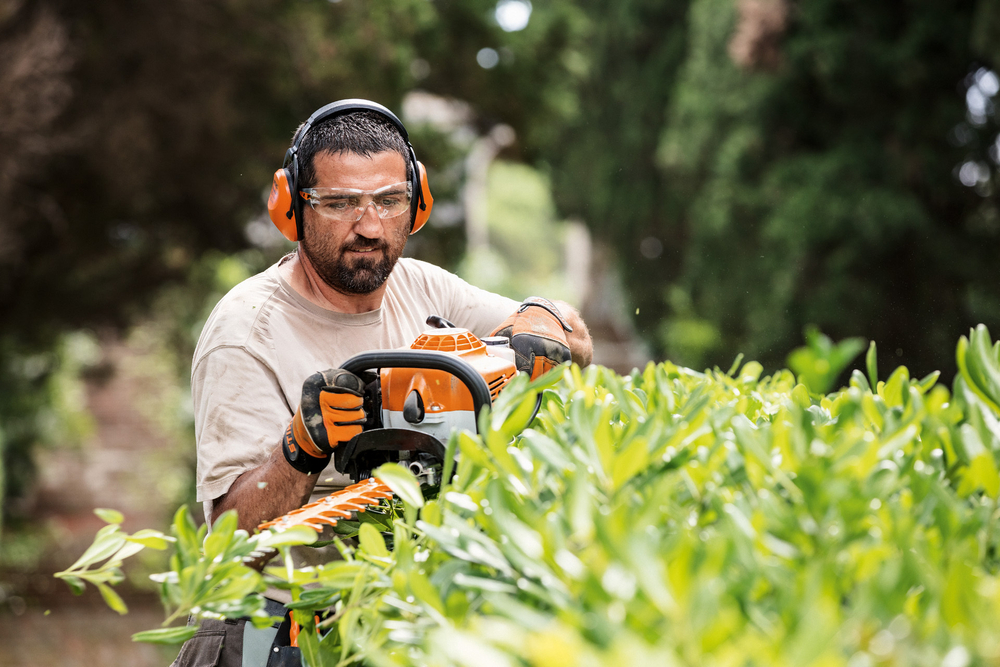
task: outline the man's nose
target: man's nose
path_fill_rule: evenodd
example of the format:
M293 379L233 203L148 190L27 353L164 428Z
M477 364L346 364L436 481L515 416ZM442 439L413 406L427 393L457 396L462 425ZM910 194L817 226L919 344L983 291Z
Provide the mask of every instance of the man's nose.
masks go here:
M365 207L355 225L355 232L368 238L376 238L381 235L381 220L378 215L374 202L369 201Z

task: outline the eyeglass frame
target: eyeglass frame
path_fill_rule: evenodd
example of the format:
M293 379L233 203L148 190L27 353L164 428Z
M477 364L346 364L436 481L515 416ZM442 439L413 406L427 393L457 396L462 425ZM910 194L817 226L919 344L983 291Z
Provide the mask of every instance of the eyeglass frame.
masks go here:
M363 217L369 206L374 205L378 219L388 219L396 217L410 211L413 197L413 187L411 181L402 181L369 191L351 188L304 188L299 190L300 196L308 202L310 206L321 218L330 219L336 222L357 222ZM358 216L352 220L348 217L342 220L330 217L320 212L315 203L322 200L324 192L336 191L350 197L369 197L367 203L353 207ZM396 214L382 213L386 210L375 202L375 195L404 185L406 198L405 208Z

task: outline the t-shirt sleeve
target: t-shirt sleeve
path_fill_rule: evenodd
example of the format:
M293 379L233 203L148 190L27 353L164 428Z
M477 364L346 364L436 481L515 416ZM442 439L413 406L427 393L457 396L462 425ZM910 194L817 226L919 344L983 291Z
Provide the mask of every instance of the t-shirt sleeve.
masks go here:
M192 397L194 405L197 455L196 487L198 501L211 501L226 493L239 475L264 463L280 439L293 414L281 390L276 375L263 363L241 347L220 347L209 352L197 362L192 372Z
M428 294L441 295L443 308L442 316L451 321L457 326L468 329L480 337L487 336L511 314L515 311L519 303L510 298L475 287L454 274L433 265L422 263L425 270Z

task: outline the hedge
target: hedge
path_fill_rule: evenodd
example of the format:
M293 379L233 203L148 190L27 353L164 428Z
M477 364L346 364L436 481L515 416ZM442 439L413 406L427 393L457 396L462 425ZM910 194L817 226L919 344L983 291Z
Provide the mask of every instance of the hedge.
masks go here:
M997 550L1000 435L1000 348L981 325L957 345L958 374L950 391L934 375L915 381L902 366L881 382L871 346L867 374L854 370L848 386L826 395L814 391L851 360L846 351L816 333L789 369L764 377L756 361L699 373L664 361L623 377L605 368L572 366L532 383L514 381L480 420L480 435L461 433L448 446L459 453L456 475L428 500L403 467L384 467L378 474L401 497L340 524L335 539L344 559L316 567L267 567L262 575L242 564L247 554L270 546L288 554L288 545L317 539L309 528L247 537L229 514L219 519L210 535L196 529L185 508L178 511L170 537L149 530L129 536L119 530L120 516L104 510L108 525L80 564L59 575L77 586L96 582L113 608L125 609L111 588L124 557L144 546L172 548L171 570L156 577L169 612L165 627L135 636L142 641L182 641L195 629L170 625L187 616L250 616L261 625L269 623L258 593L275 584L291 590L303 631L299 640L307 665L656 665L1000 665L1000 585ZM540 393L542 409L525 429Z

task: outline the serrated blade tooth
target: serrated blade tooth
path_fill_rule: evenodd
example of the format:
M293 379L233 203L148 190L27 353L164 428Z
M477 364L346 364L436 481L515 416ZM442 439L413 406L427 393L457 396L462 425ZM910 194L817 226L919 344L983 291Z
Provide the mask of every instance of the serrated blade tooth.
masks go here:
M386 485L376 478L371 478L333 493L321 499L291 511L282 516L259 525L258 530L272 529L281 532L297 525L304 525L320 532L323 525L334 526L341 519L349 518L355 512L363 512L370 506L378 504L381 499L392 499L393 493Z

